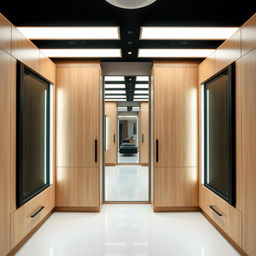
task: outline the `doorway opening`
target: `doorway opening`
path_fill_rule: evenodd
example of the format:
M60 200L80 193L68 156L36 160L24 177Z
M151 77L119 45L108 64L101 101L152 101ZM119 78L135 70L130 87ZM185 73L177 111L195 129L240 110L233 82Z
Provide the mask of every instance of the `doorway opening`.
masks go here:
M104 79L104 176L104 203L125 202L138 202L145 203L150 201L150 124L150 81L149 76L105 76Z

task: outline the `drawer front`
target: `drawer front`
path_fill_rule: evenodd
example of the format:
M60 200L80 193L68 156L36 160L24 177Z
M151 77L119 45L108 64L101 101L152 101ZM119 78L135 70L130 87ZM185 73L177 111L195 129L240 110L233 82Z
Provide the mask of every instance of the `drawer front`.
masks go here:
M214 193L202 185L200 188L200 206L205 213L229 236L239 245L241 245L241 212L237 209L233 207Z
M54 186L51 186L46 190L12 213L11 220L11 247L13 248L24 238L28 235L30 231L38 225L44 218L54 207L54 200L55 202L54 193ZM34 214L41 209L42 209L38 214Z

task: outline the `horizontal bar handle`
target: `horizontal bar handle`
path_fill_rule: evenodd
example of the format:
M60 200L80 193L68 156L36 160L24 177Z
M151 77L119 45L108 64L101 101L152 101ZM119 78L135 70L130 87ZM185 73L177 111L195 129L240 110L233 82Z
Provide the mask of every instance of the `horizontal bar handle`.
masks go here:
M222 215L219 211L214 208L214 206L210 205L209 207L219 216L221 217Z
M35 213L30 216L32 218L33 218L41 212L45 207L43 206L41 206Z

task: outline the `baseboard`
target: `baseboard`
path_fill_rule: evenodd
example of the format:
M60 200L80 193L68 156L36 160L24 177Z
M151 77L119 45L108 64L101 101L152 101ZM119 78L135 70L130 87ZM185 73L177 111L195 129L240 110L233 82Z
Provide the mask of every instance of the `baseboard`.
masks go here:
M100 212L101 208L100 206L98 207L55 207L54 210L56 212Z
M54 210L51 210L37 226L33 229L18 243L7 255L7 256L11 256L15 255L18 250L28 241L41 226L46 222L49 217L53 214Z
M118 164L114 163L106 163L103 165L108 166L116 166Z
M137 166L141 164L139 163L117 163L117 165L137 165Z
M152 207L154 212L200 212L200 208L198 206L184 207L156 207L154 206Z
M204 210L200 208L201 213L202 213L207 220L216 228L219 233L221 233L221 234L235 249L243 256L249 256L233 239L220 227L209 217L207 213L203 211Z
M147 163L140 163L141 166L149 166L149 164Z
M148 201L105 201L104 204L150 204L150 202Z

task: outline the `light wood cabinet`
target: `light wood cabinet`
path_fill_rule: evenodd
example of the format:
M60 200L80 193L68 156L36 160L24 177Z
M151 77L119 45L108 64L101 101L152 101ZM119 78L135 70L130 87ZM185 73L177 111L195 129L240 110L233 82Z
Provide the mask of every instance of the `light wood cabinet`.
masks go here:
M155 210L159 210L159 208L174 207L194 207L198 206L198 147L197 141L198 137L198 107L197 103L198 99L198 64L194 62L155 62L153 69L153 166L153 186L154 190L153 197L153 205Z
M54 84L55 84L56 76L56 67L55 63L54 63L47 57L44 54L40 52L40 74Z
M118 138L117 129L117 107L115 102L105 102L105 115L107 119L106 120L106 129L107 133L106 136L106 143L105 160L105 164L109 164L114 165L117 163L117 142Z
M57 127L56 132L57 144L56 153L57 157L56 192L56 204L60 207L98 207L100 210L102 183L102 124L101 120L102 116L102 101L101 96L102 92L101 73L100 62L59 62L56 67L57 72L56 77L56 103Z
M201 63L200 62L199 69L199 83L201 83L209 78L213 75L214 75L215 71L215 53L212 54L212 55L207 58Z
M197 88L198 80L198 64L188 63L174 63L172 64L155 64L153 71L154 81L153 85L154 105L154 112L153 116L154 122L154 165L158 167L172 166L173 167L196 167L198 164L197 154L198 124Z
M99 166L100 148L100 65L97 63L74 63L58 63L56 71L57 73L57 90L56 94L57 114L57 167L94 167Z
M5 51L10 54L11 54L11 35L12 25L0 12L0 49L4 50Z
M140 156L140 164L144 165L148 165L149 161L149 106L148 102L142 102L140 108L139 119L140 117L140 134L139 132L140 138L140 144L139 142L140 148L139 154Z
M242 58L242 168L242 198L242 215L243 249L250 255L256 255L256 192L256 159L255 155L256 149L256 117L255 113L256 85L256 48Z
M10 146L11 135L10 130L10 111L11 105L10 107L11 67L11 57L4 51L0 50L0 118L1 122L0 131L0 256L4 256L9 252L10 246L10 162L11 164L10 151L11 147Z

